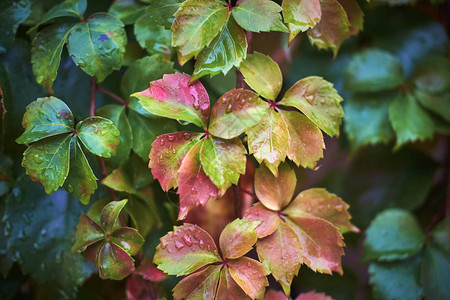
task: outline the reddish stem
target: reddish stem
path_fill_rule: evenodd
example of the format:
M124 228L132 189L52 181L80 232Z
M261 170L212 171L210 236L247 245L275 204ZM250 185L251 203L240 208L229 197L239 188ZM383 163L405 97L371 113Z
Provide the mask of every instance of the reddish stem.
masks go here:
M240 186L240 192L242 192L249 195L253 198L257 200L259 200L258 198L254 193L241 188Z
M97 85L96 88L98 91L102 93L107 95L116 100L125 106L128 106L128 102L124 100L124 99L113 93L109 91L104 89Z
M92 118L95 114L96 98L96 81L94 77L91 77L90 82L90 110L89 108L90 115Z

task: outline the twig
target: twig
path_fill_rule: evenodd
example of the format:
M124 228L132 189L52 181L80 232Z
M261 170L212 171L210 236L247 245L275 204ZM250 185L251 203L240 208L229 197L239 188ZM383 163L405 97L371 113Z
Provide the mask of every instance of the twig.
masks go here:
M96 88L98 91L102 93L107 95L116 100L122 104L126 106L128 106L128 102L126 101L122 98L115 94L109 91L104 89L97 85Z
M96 81L94 77L91 77L90 82L90 108L89 113L90 111L90 115L92 118L95 114L96 98Z
M248 195L249 195L256 200L260 200L258 198L254 193L241 188L242 187L238 187L240 188L240 192L242 192Z

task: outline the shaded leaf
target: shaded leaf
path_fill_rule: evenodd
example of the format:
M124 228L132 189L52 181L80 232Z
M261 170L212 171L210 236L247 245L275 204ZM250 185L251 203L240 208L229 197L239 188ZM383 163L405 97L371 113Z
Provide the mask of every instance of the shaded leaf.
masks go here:
M277 212L267 209L260 203L256 203L245 212L244 218L250 221L259 221L261 222L255 229L258 234L258 238L263 238L270 235L277 229L279 224L281 220Z
M108 13L122 21L126 25L132 24L136 22L145 12L145 5L136 0L118 0L113 2L109 9Z
M86 214L82 214L80 217L75 236L75 244L73 245L71 250L72 254L76 252L83 252L86 248L86 247L91 245L101 240L105 237L105 233L103 229L91 218Z
M260 95L269 100L275 100L281 89L282 85L282 75L279 66L270 57L255 51L254 53L247 55L247 57L241 64L239 68L240 72L242 73L247 84Z
M289 30L289 42L291 42L299 32L304 31L315 26L321 19L322 13L319 0L314 0L310 1L306 0L283 0L282 4L284 21L288 24Z
M423 287L424 296L428 299L448 299L450 296L450 288L448 284L450 277L450 260L448 255L449 254L434 246L430 245L425 248L420 271L420 281Z
M231 16L227 23L227 24L208 46L201 51L197 57L191 81L195 80L207 74L211 77L221 72L225 75L230 71L233 66L239 66L244 58L245 59L247 55L247 42L245 33L237 24Z
M0 18L2 21L0 25L0 32L2 32L0 39L0 53L6 52L7 48L8 48L13 44L18 26L25 21L31 12L30 5L31 7L31 1L26 1L18 2L14 0L3 1L0 5Z
M99 274L100 278L105 279L121 280L127 276L135 270L133 258L129 254L116 244L112 242L105 242L100 248L97 255L96 260L96 264L99 269Z
M68 42L68 49L69 53L76 65L80 67L84 72L90 76L95 76L100 83L114 70L118 70L122 65L122 61L125 50L125 45L127 41L123 23L111 15L104 13L96 13L88 18L86 23L78 23L72 29Z
M206 128L206 122L209 116L210 106L209 97L204 87L199 81L189 85L190 77L188 74L174 73L176 74L165 74L161 80L152 81L149 88L141 92L130 95L140 99L140 104L147 110L152 113L159 116L180 120L192 123L200 127Z
M210 122L208 130L212 135L227 139L237 137L241 134L248 128L258 123L268 108L267 104L259 98L257 94L251 91L242 89L234 89L223 94L211 109Z
M36 29L41 24L45 23L54 18L61 17L73 17L83 19L83 15L86 9L87 4L87 0L66 0L61 3L52 7L51 9L47 11L40 21L41 22L34 27L36 28L31 29L32 31Z
M146 9L146 12L152 19L157 25L163 26L167 29L170 29L174 19L175 12L179 9L180 5L184 0L168 0L164 1L156 0L148 0L149 5Z
M324 132L331 136L338 136L341 120L344 115L340 102L343 100L334 88L332 84L320 77L312 76L303 79L295 83L286 93L280 104L295 107L301 111Z
M432 237L433 241L433 243L445 252L450 253L450 218L447 217L436 225L430 233Z
M255 229L259 224L259 222L250 222L244 219L236 219L225 227L220 236L219 242L221 251L225 259L235 259L243 256L252 249L257 240L258 236Z
M323 293L318 293L314 291L310 291L312 292L304 293L300 294L295 300L333 300L332 298Z
M186 275L191 273L210 263L221 262L217 248L213 240L209 234L201 228L195 225L184 223L186 224L174 228L173 232L170 232L159 240L162 242L157 246L155 255L153 260L159 269L170 275Z
M206 268L190 275L184 278L177 284L173 290L173 295L174 299L215 299L216 294L219 280L219 276L222 271L221 265L208 265Z
M101 183L114 190L128 193L133 194L137 193L137 192L134 188L132 182L130 181L128 176L123 168L118 168L113 171L106 177L101 181Z
M173 51L171 47L171 42L172 32L160 25L157 25L153 19L151 18L149 14L145 14L136 21L134 28L134 32L137 40L140 46L147 50L148 54L163 54L170 59L170 56ZM143 88L136 90L137 91Z
M116 244L121 248L131 255L136 255L144 243L144 240L137 230L133 228L128 227L124 227L116 230L112 233L111 237L111 241Z
M116 154L117 149L119 142L120 131L114 126L113 122L102 117L90 117L78 123L76 127L77 136L88 150L95 155L108 158Z
M366 261L372 260L385 261L389 261L407 258L419 252L423 245L425 237L415 217L407 211L399 209L389 209L377 215L369 227L366 232L366 239L364 244L365 250L363 259Z
M287 32L287 28L282 22L280 13L282 9L277 3L269 0L240 0L232 10L232 14L236 21L244 30L256 32L277 31Z
M245 257L238 258L240 259L233 260L229 262L229 271L231 276L236 282L245 292L249 297L253 299L258 298L262 298L265 291L265 287L269 285L268 281L266 277L268 274L263 265L259 262L255 260Z
M104 207L101 212L100 219L100 224L101 226L107 234L111 234L114 229L117 220L121 211L126 204L128 200L122 200L120 201L115 201L111 202Z
M413 79L414 85L417 89L425 93L436 94L450 90L450 64L449 60L444 57L436 56L432 56L423 62L415 71L413 75ZM438 109L436 109L436 113L439 113ZM441 116L445 117L444 115Z

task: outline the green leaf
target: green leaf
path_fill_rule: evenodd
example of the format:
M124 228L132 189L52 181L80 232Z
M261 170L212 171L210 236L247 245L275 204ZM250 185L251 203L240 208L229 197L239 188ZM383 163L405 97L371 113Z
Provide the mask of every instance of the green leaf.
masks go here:
M180 5L185 0L168 0L164 1L156 0L148 0L149 5L146 9L146 13L150 16L157 25L163 26L167 29L170 29L174 19L175 12L179 9Z
M245 60L240 65L239 69L245 78L245 82L260 95L269 100L275 100L281 89L282 85L282 75L279 67L270 57L255 51L253 54L249 54Z
M34 142L48 137L71 132L73 131L74 119L71 111L65 103L57 98L53 97L46 98L39 98L28 105L22 121L22 125L26 131L15 141L20 144L21 144Z
M224 258L229 259L236 259L244 255L252 249L257 240L258 235L255 229L259 224L261 222L251 222L247 220L243 219L236 219L225 227L221 233L219 241L221 250Z
M127 276L135 270L133 258L124 250L113 242L105 242L99 249L95 262L99 269L99 274L100 278L105 279L121 280Z
M124 192L132 194L136 194L137 192L134 187L128 175L125 170L121 167L121 168L116 169L103 179L101 183L112 189L116 190L117 191Z
M389 209L377 215L367 230L366 233L364 260L367 261L371 260L386 261L408 258L420 251L424 243L425 237L417 221L413 215L406 211L401 209Z
M16 191L8 195L6 210L2 221L6 223L8 251L13 254L19 263L23 274L29 274L40 283L49 283L49 289L57 290L60 298L76 298L77 286L81 285L95 270L93 265L78 255L71 255L70 251L78 222L79 217L86 209L82 204L63 190L59 190L51 195L46 195L38 185L32 182L25 176L20 176L16 184Z
M241 64L242 60L246 58L247 54L247 46L248 48L245 32L237 24L231 16L226 25L222 30L206 48L201 51L197 57L191 81L195 80L207 74L211 77L221 72L225 75L230 71L233 66L237 67Z
M120 87L122 93L125 98L129 99L131 94L137 92L141 91L147 88L150 82L162 78L164 74L174 73L173 63L166 60L160 55L152 55L137 60L131 64L125 72L122 78ZM132 104L130 101L130 106L134 109L131 105Z
M62 50L67 41L73 25L65 24L60 24L47 27L39 32L35 37L33 41L32 56L33 73L35 74L37 82L49 91L50 91L54 81L57 75L57 71L60 64Z
M416 257L407 260L394 262L374 263L369 266L370 282L373 289L373 292L376 299L384 299L388 300L401 299L416 300L421 299L422 293L422 289L419 284L420 264L420 259Z
M287 27L283 24L280 13L282 9L277 3L269 0L240 0L232 10L232 14L239 26L248 31L259 32L276 31L287 32Z
M433 243L445 252L450 253L450 234L449 236L450 228L450 218L447 217L447 218L438 223L433 229L430 233L433 239Z
M52 7L50 10L48 10L42 18L39 24L38 24L30 30L35 31L39 25L45 23L54 18L61 17L73 17L78 18L81 20L83 19L83 15L86 9L87 4L87 0L66 0L61 3Z
M46 193L50 194L62 186L69 172L69 156L70 152L69 148L72 135L62 135L51 137L33 144L23 154L22 166L26 167L26 172L32 180L41 183L44 187Z
M403 69L401 64L396 57L385 51L377 49L368 49L359 53L352 58L347 67L345 72L346 78L346 86L349 90L362 92L373 91L380 91L395 88L402 84L404 80Z
M75 244L73 245L71 250L72 254L85 251L86 247L91 245L105 238L105 233L101 227L91 218L86 214L82 214L80 217L75 236Z
M173 290L173 295L174 299L190 299L194 300L207 299L214 299L217 294L217 290L219 282L219 275L223 272L220 265L208 265L206 268L190 275L184 278L177 284Z
M115 201L111 202L104 207L101 212L100 220L100 224L101 226L107 234L111 234L114 229L114 227L121 211L126 204L128 200L122 200L120 201Z
M288 90L279 104L295 107L301 111L322 130L330 136L339 136L339 127L344 113L340 104L343 99L334 88L332 84L320 77L310 76L298 81Z
M297 180L294 171L285 163L278 168L278 175L276 178L268 168L262 165L255 171L255 192L260 202L267 208L274 211L278 211L284 208L291 200L295 190Z
M258 123L268 109L268 105L259 98L257 94L251 91L243 89L234 89L223 94L211 109L210 122L208 130L212 135L226 139L238 137L241 134L248 128Z
M136 22L145 12L145 5L136 0L118 0L113 2L109 9L108 13L122 21L126 25L132 24Z
M315 26L321 20L322 12L319 0L283 0L282 4L284 21L288 24L289 30L289 42L291 42L299 32L304 31Z
M221 262L217 248L211 236L204 230L198 226L187 223L181 226L174 227L173 232L170 232L159 240L162 242L157 246L155 255L153 260L159 269L170 275L175 275L179 276L189 274L208 264L212 263Z
M131 127L128 119L125 113L127 107L118 105L106 105L97 110L97 115L103 117L112 121L114 125L120 132L119 139L119 143L116 151L116 155L109 160L108 160L113 168L117 168L125 163L129 157L133 142L132 128Z
M76 127L77 136L88 150L95 155L109 158L116 153L119 142L119 138L120 132L114 125L112 121L101 117L90 117L78 123Z
M70 166L69 173L66 180L64 184L64 188L75 197L80 200L84 204L88 204L90 200L90 196L94 193L97 188L96 177L93 172L77 138L75 138L70 151Z
M147 50L148 54L164 54L169 59L173 51L171 47L171 39L172 35L171 31L166 29L162 26L155 24L154 20L147 14L145 14L136 21L134 28L134 32L137 40L140 46Z
M389 107L389 118L397 137L395 149L397 149L405 143L419 140L423 141L432 137L434 133L434 126L433 121L429 115L418 103L414 95L408 94L403 94L399 93L396 99Z
M179 47L178 52L178 59L181 66L190 59L197 56L203 48L210 44L214 37L219 34L229 17L229 12L225 0L188 0L183 2L175 14L175 19L171 28L173 32L172 39L172 46Z
M434 246L430 245L425 248L420 272L420 280L423 287L424 295L426 299L438 299L442 300L450 298L450 288L448 284L450 277L450 261L448 253L443 252L442 250Z
M31 7L31 1L25 0L26 1L9 0L5 0L0 5L0 18L2 21L0 27L0 32L2 33L0 37L0 53L6 52L7 48L9 48L13 44L18 26L25 21L31 12L30 5Z
M396 95L389 92L385 93L354 94L347 99L344 104L345 118L344 128L351 143L352 149L354 150L366 145L373 145L379 143L387 143L393 139L394 133L389 120L389 108Z
M211 180L220 190L221 194L225 194L226 190L233 184L237 184L241 174L245 174L246 158L246 150L240 139L236 138L231 140L224 140L210 136L210 137L202 141L200 152L200 160L204 171Z
M124 227L116 230L112 233L111 237L111 241L116 244L124 250L131 255L137 255L140 249L144 243L144 240L137 230L133 228L128 227Z
M184 121L192 123L200 127L206 128L206 123L209 116L210 106L209 97L204 87L200 82L196 82L190 85L189 84L191 77L186 74L177 73L164 75L162 79L151 82L150 88L138 93L130 95L139 99L141 104L145 109L154 114L160 116Z
M337 0L321 0L320 3L322 14L320 22L313 28L309 29L307 33L311 44L315 45L320 49L332 49L334 57L337 55L338 50L343 42L347 37L349 33L350 27L346 12Z
M288 128L289 134L289 147L287 153L288 158L296 163L297 167L300 165L305 168L314 168L318 160L323 157L323 150L325 146L322 133L318 127L305 116L297 112L287 111L280 112Z
M288 146L289 134L287 126L281 114L276 112L272 109L269 109L259 122L255 125L247 129L246 133L248 137L248 143L249 153L254 155L254 156L259 163L264 162L266 166L270 169L273 174L278 174L277 168L280 163L285 160L287 154Z
M114 70L118 70L122 66L122 62L125 50L125 46L127 39L123 23L114 17L105 13L96 13L88 18L87 23L78 23L72 29L68 42L68 49L69 53L76 65L80 67L84 72L90 76L95 76L100 83Z

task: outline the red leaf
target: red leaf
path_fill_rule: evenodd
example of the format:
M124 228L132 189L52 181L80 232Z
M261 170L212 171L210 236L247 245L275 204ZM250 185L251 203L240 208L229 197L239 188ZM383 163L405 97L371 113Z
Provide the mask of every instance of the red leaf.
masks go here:
M168 277L165 273L158 269L156 267L149 258L147 255L144 259L134 273L138 275L142 276L142 278L148 281L154 282L158 282L162 281Z
M216 300L243 299L250 299L241 288L235 281L230 274L228 268L223 268L220 274L220 280L217 292L217 296Z
M264 300L289 300L289 298L281 291L276 291L272 289L268 289L264 297Z
M127 279L126 288L126 294L127 300L153 300L154 298L152 294L153 288L151 285L152 283L137 276L133 274L132 274L128 280Z
M192 274L188 276L183 279L177 284L173 290L173 295L174 299L213 299L216 294L221 267L220 265L210 265L202 270Z
M133 258L126 252L121 248L112 242L106 242L100 249L97 255L96 260L96 264L99 270L99 274L100 278L105 279L121 280L135 270Z
M311 292L301 294L294 300L332 300L334 299L330 297L323 293L317 293L314 291L309 291Z
M255 230L259 223L260 222L250 222L244 219L236 219L225 227L220 236L219 243L220 241L220 248L224 257L228 259L235 259L240 257L244 255L251 250L254 244L256 243L258 236Z
M246 293L249 296L253 299L260 298L264 295L265 287L269 285L266 276L268 274L263 265L259 262L255 260L245 257L240 258L229 262L229 271L232 277L236 282Z
M250 221L261 221L260 225L255 229L258 234L258 238L262 238L267 236L273 233L277 228L280 222L280 218L277 212L270 210L266 208L260 203L256 203L256 204L247 210L244 216L244 218Z

